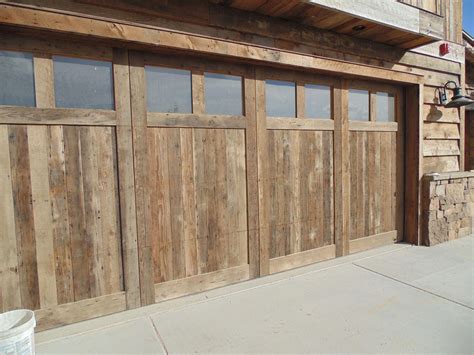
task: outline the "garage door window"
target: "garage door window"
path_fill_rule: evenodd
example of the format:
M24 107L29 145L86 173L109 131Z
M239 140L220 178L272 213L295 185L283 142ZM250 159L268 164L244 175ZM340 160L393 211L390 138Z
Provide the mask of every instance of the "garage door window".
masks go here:
M33 68L33 56L28 53L5 51L0 51L0 76L2 84L0 86L0 105L9 105L35 107L34 73Z
M114 110L113 84L112 63L103 61L91 60L57 56L53 56L54 72L55 94L56 107L63 108L107 109Z
M349 91L349 119L352 120L369 121L369 91L365 90L351 89Z
M204 73L205 108L205 112L208 114L221 115L243 115L242 82L242 78L239 76L210 73Z
M381 122L395 122L395 98L393 94L382 92L377 92L376 101L376 105L377 109L376 112L376 121Z
M145 67L147 86L147 103L148 111L152 112L173 113L192 113L192 100L191 77L191 71L187 70L150 66Z
M294 82L274 80L267 80L265 89L266 99L266 112L267 116L280 117L296 117L296 86Z
M306 84L305 87L305 118L330 119L331 117L331 87L329 86Z

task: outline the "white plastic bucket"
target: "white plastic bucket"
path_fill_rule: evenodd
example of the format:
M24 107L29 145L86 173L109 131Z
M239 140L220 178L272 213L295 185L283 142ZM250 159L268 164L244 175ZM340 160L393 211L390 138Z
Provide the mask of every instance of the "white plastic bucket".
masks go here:
M34 329L36 325L34 311L22 309L20 310L15 310L0 314L0 355L32 355L35 353L34 344Z

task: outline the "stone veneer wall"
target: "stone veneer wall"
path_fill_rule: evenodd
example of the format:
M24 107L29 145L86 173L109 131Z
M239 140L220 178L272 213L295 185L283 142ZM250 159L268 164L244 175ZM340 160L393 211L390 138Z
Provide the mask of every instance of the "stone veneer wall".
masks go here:
M422 206L423 210L422 227L422 232L423 244L429 246L455 239L471 234L472 230L472 221L474 214L474 171L468 172L460 172L433 174L426 174L423 179Z

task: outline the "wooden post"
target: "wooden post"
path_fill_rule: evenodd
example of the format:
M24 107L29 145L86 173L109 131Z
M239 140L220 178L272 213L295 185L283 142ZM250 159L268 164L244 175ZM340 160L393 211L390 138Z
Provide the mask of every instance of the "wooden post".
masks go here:
M117 116L117 147L119 180L122 247L124 280L126 295L127 309L136 308L140 306L140 283L138 263L137 228L135 197L134 166L133 161L132 123L130 101L130 82L128 56L128 52L123 49L115 49L113 60L116 110Z
M336 255L337 257L349 254L349 220L350 196L349 145L348 100L348 84L347 80L342 80L340 85L334 88L334 123L335 127L334 134L334 173L335 221L335 233Z
M256 129L257 143L258 165L258 187L259 211L260 261L260 276L269 274L270 245L269 216L269 190L268 167L267 129L266 125L265 92L265 82L259 68L256 72Z
M133 52L130 56L130 87L131 97L132 127L134 154L135 184L135 192L137 216L137 228L138 250L140 277L140 288L141 302L142 306L155 303L154 280L154 274L150 236L148 234L146 229L149 211L148 205L149 195L147 190L148 186L147 170L147 114L145 84L145 72L142 54Z
M416 245L420 245L421 211L420 200L422 177L422 165L423 159L422 154L423 132L422 134L423 124L423 83L416 86L411 86L406 89L406 106L405 125L406 129L405 140L406 144L405 169L405 241Z
M256 93L255 70L249 70L248 76L244 80L245 104L245 112L247 124L246 127L246 161L247 183L247 201L248 209L247 213L249 262L250 270L249 274L250 278L257 278L260 274L260 260L259 223L259 214L258 177L257 127L256 102Z

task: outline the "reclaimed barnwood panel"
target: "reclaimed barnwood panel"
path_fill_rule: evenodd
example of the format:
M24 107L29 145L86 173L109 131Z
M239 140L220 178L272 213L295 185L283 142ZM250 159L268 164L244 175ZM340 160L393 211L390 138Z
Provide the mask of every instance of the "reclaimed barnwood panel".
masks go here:
M350 209L350 239L352 240L395 230L397 229L397 217L399 208L397 200L392 197L397 196L397 153L397 132L372 132L350 131L350 198L351 202Z
M4 311L19 306L36 310L50 308L59 305L116 293L124 290L122 275L120 231L118 218L119 208L115 128L107 127L37 126L10 125L1 127L2 156L0 156L2 189L2 200L0 211L5 228L1 233L2 247L2 257L0 261L2 301Z
M177 280L173 280L155 284L156 303L162 301L199 292L205 291L210 289L224 286L249 279L249 265L242 265L210 272L209 273L196 275Z
M445 108L444 106L430 105L424 104L424 120L430 122L438 122L459 123L460 121L460 117L458 109L454 108Z
M443 156L460 155L460 152L458 140L443 140L439 139L437 140L425 140L423 143L423 154L425 157L430 156Z
M243 130L206 129L194 128L147 128L148 186L150 216L146 229L151 241L153 261L154 283L161 283L248 264L246 168L245 155L245 136Z
M460 167L459 158L458 156L434 156L432 157L424 157L423 162L423 173L446 172L459 171Z
M445 123L425 122L423 126L423 139L460 139L460 134L459 125L452 123Z
M319 131L268 130L267 142L268 146L268 177L270 192L268 205L269 211L270 259L334 244L333 148L333 132Z

